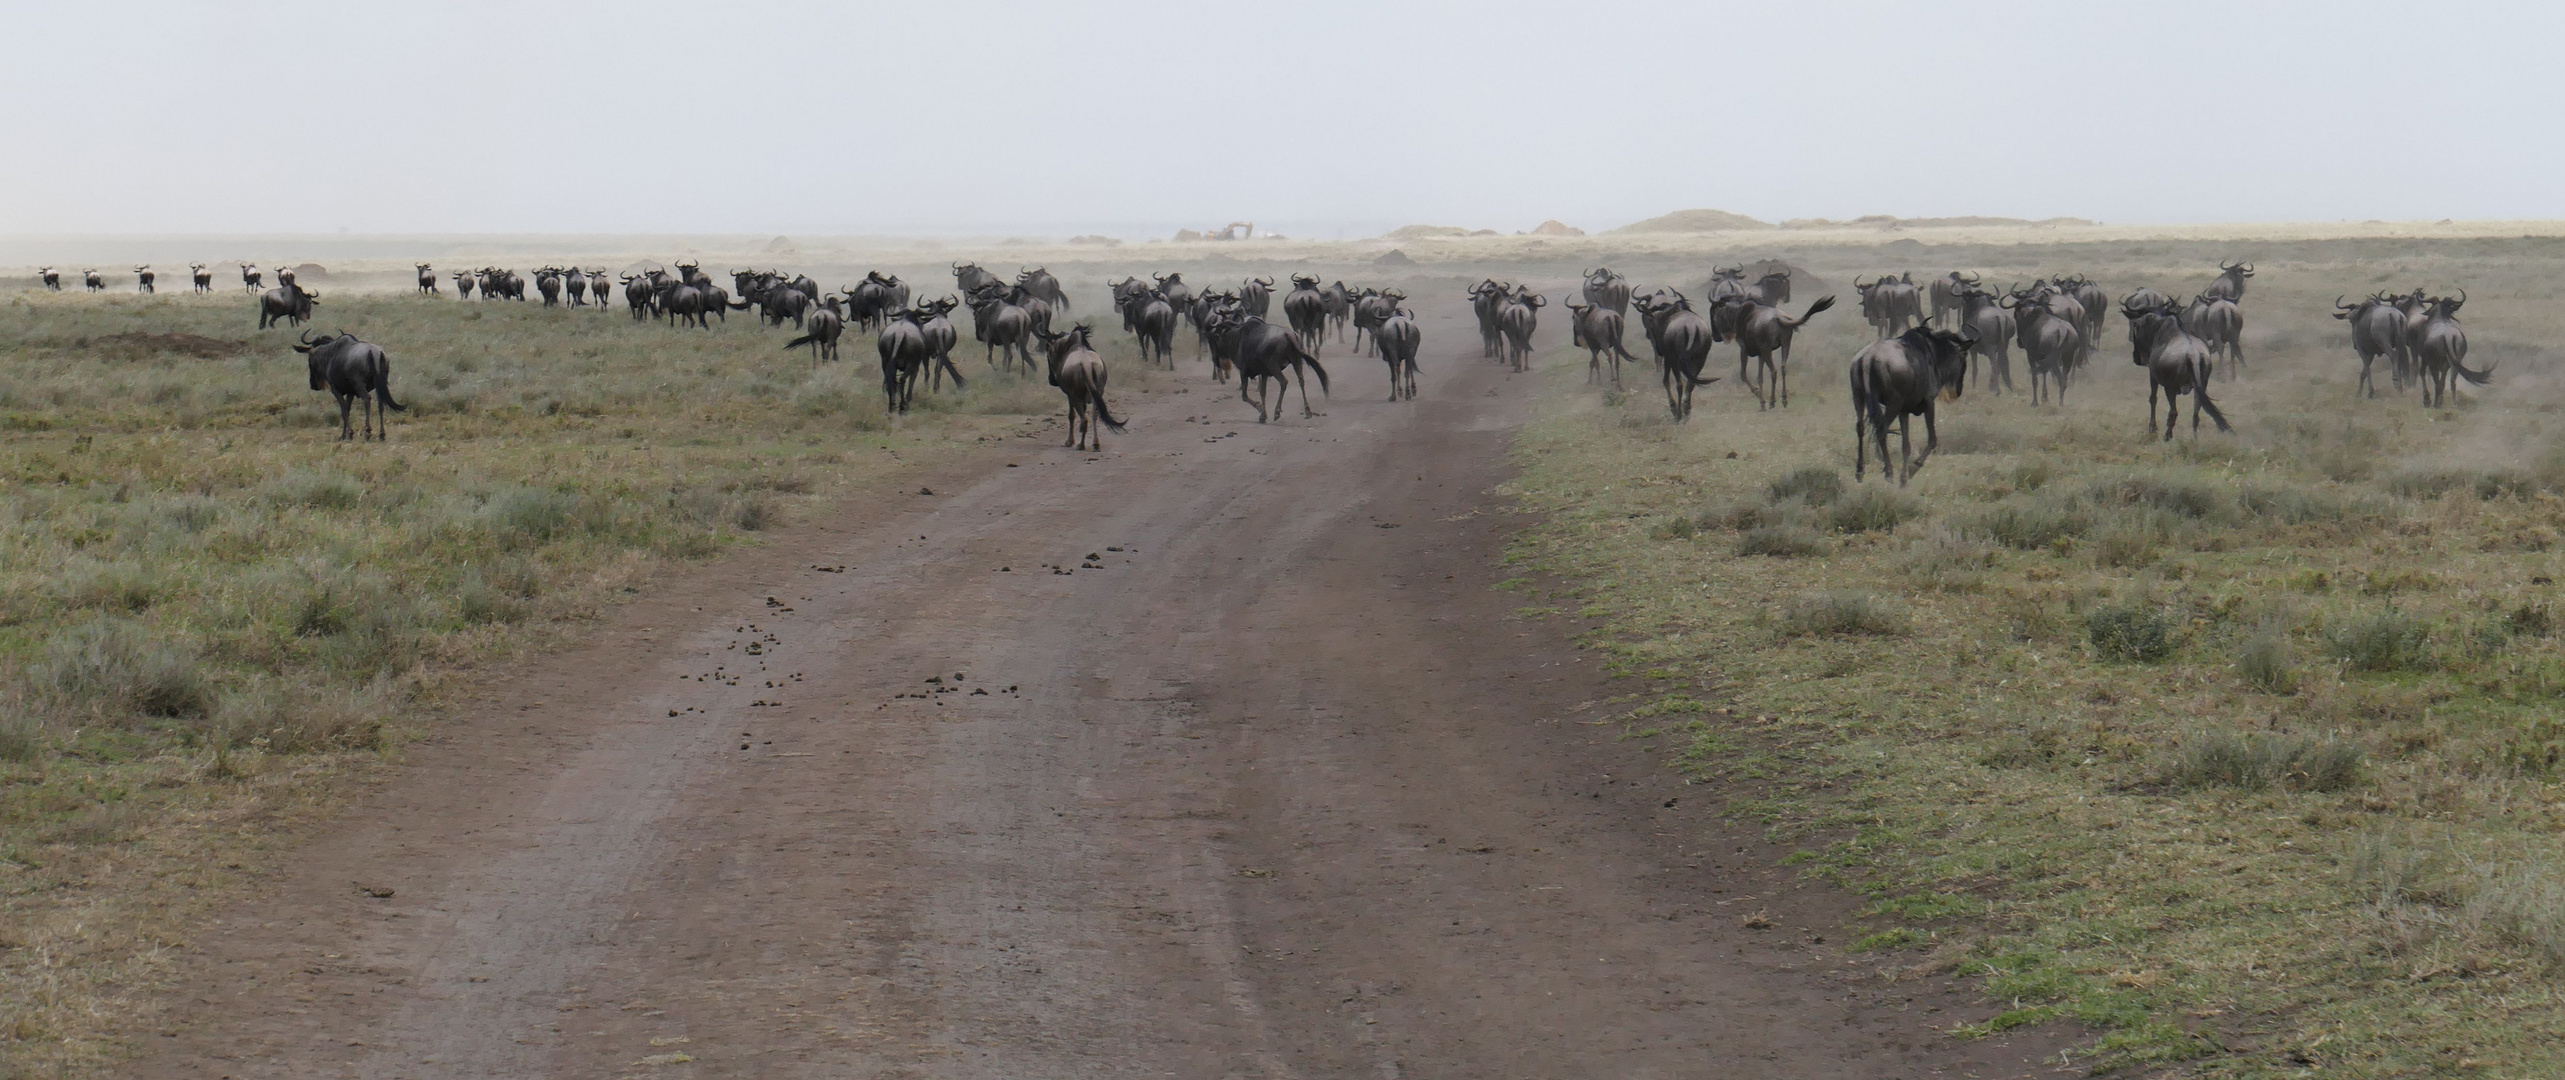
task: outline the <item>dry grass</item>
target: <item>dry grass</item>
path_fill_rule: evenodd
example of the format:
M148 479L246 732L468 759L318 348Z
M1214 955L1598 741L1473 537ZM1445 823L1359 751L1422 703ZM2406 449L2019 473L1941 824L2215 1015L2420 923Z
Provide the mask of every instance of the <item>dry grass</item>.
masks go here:
M1702 395L1690 425L1645 425L1664 405L1642 394L1609 404L1582 388L1580 360L1547 356L1557 408L1524 436L1517 495L1550 517L1516 555L1575 584L1550 606L1610 614L1590 640L1629 671L1682 680L1685 695L1780 719L1750 735L1711 715L1679 766L1750 781L1757 797L1737 809L1802 842L1807 866L1879 898L1868 948L1914 950L1908 969L1980 979L1992 1003L1977 1032L2065 1017L2091 1026L2081 1064L2227 1076L2565 1075L2564 889L2565 661L2552 614L2565 546L2565 402L2547 342L2565 336L2556 294L2565 245L2539 238L2062 240L2045 246L1944 243L1919 251L1768 236L1684 263L1626 268L1636 283L1697 287L1704 266L1782 252L1807 271L1792 310L1859 273L1977 268L1998 281L2082 269L2111 288L2197 289L2222 257L2252 257L2261 268L2245 301L2252 375L2212 388L2240 432L2161 442L2144 431L2145 395L2118 319L2064 408L1972 390L1942 413L1943 450L1904 492L1843 482L1853 456L1838 366L1869 337L1856 318L1826 315L1797 344L1801 394L1786 412L1760 413L1733 384ZM2328 307L2335 294L2414 284L2467 289L2474 358L2498 363L2496 383L2441 412L2412 397L2353 400L2356 363ZM1840 596L1897 613L1908 634L1892 649L1808 614L1810 633L1774 633ZM1704 535L1672 546L1642 525L1689 514ZM1835 516L1863 497L1912 500L1898 514Z
M287 331L256 332L244 297L11 295L0 305L0 602L0 1075L56 1075L113 1058L192 922L260 871L279 832L329 809L339 784L435 721L461 671L569 639L598 614L672 569L701 562L802 516L840 492L956 446L1033 436L1056 441L1057 391L1022 378L976 377L968 393L924 397L910 418L885 417L869 340L850 334L844 361L822 368L743 314L705 333L530 305L423 300L324 286L322 327L346 327L386 346L402 401L388 444L338 443L335 410L310 390ZM1152 381L1114 341L1117 389L1136 394Z

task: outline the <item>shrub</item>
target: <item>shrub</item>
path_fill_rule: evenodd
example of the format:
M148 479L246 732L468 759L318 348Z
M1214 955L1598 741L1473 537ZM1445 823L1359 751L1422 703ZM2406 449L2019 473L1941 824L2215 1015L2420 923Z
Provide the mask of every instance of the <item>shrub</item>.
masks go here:
M2320 493L2294 488L2278 489L2247 489L2238 500L2245 511L2257 517L2294 525L2333 519L2341 516L2347 511L2340 501Z
M45 742L42 724L36 717L22 709L15 701L7 703L7 712L0 714L0 762L19 763L35 760L44 748Z
M2087 613L2086 623L2089 640L2098 654L2108 659L2129 662L2158 662L2170 658L2176 646L2175 629L2171 620L2153 608L2131 607L2098 607Z
M66 706L166 718L205 715L212 705L212 688L192 654L171 644L152 640L142 627L127 620L103 617L77 625L49 641L36 669L37 684Z
M2165 535L2152 521L2144 518L2135 518L2116 523L2099 531L2094 538L2092 554L2097 565L2109 568L2132 568L2145 566L2153 562Z
M2293 693L2297 686L2297 675L2289 639L2284 631L2275 626L2266 626L2244 642L2239 651L2236 668L2247 683L2263 691L2278 694Z
M1866 486L1845 497L1836 499L1826 512L1826 521L1833 530L1848 533L1888 530L1903 522L1924 515L1924 506L1920 501L1887 488Z
M2481 499L2490 500L2506 494L2524 495L2536 492L2541 486L2535 478L2504 470L2443 469L2403 473L2389 479L2384 485L2390 493L2407 498L2424 499L2434 498L2456 491L2466 491Z
M1652 527L1650 531L1652 538L1660 540L1686 540L1696 535L1697 527L1693 519L1682 517L1673 517L1665 520Z
M2138 506L2165 511L2190 519L2207 519L2221 515L2226 508L2225 500L2216 489L2198 481L2140 474L2095 482L2088 490L2088 495L2096 504Z
M2186 740L2170 764L2165 780L2173 786L2188 789L2223 787L2257 791L2278 784L2295 790L2325 792L2343 791L2360 782L2364 755L2356 745L2338 739L2291 735L2248 736L2224 731L2197 734Z
M2513 943L2531 950L2549 965L2565 965L2565 877L2550 865L2523 863L2479 870L2462 911L2468 921Z
M265 485L261 491L271 503L282 506L296 506L320 509L348 509L357 506L364 493L364 488L356 479L341 472L304 470L298 469Z
M575 520L577 505L574 497L562 492L529 488L513 488L494 495L484 506L484 517L493 529L505 534L519 535L538 542L548 541L568 531Z
M156 576L147 568L129 563L96 561L83 559L65 569L57 580L56 593L66 607L95 609L113 613L137 613L152 606L159 586Z
M2332 654L2356 670L2382 672L2424 667L2428 660L2429 625L2420 619L2390 607L2374 615L2334 626L2327 631L2326 640Z
M1824 505L1832 502L1842 495L1846 484L1838 470L1822 466L1804 466L1772 482L1768 488L1769 500L1777 503L1796 499L1812 505Z
M2063 540L2082 536L2092 528L2089 515L2067 504L2046 499L2008 500L1986 510L1973 523L1973 530L2004 546L2026 550L2047 548Z
M1824 549L1824 541L1816 534L1803 528L1782 526L1752 528L1741 534L1737 544L1737 553L1742 556L1805 557L1821 553Z
M1968 537L1946 525L1938 525L1930 528L1925 535L1908 545L1897 560L1900 568L1911 576L1937 580L1947 575L1992 569L1998 559L1994 548Z
M1889 635L1903 632L1906 628L1905 620L1871 596L1849 592L1829 592L1795 600L1786 607L1781 625L1784 633L1794 635Z

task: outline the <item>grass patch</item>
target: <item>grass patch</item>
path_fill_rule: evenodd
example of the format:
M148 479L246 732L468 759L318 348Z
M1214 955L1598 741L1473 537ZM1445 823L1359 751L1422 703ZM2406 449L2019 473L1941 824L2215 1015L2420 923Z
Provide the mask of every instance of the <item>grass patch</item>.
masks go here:
M1829 592L1792 601L1783 608L1778 623L1783 633L1789 635L1891 635L1905 632L1908 625L1902 614L1870 595L1850 592Z
M2110 660L2133 663L2157 663L2171 658L2178 645L2177 629L2173 621L2160 611L2149 607L2123 607L2109 606L2096 608L2087 613L2085 621L2088 639L2097 655Z
M2257 792L2277 785L2301 791L2336 792L2349 789L2361 780L2364 756L2358 746L2336 739L2289 735L2245 735L2229 732L2206 732L2189 737L2166 769L2165 784L2186 789L2221 787Z

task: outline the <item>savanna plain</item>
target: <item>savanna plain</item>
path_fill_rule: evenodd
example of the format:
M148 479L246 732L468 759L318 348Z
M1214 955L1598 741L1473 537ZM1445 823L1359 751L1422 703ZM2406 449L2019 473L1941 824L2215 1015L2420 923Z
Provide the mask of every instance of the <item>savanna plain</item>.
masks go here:
M1991 1004L1953 1040L2042 1025L2069 1032L2068 1069L2121 1075L2552 1076L2564 1070L2565 617L2554 598L2565 531L2565 447L2554 353L2565 238L2426 229L2398 236L2237 227L2221 231L1983 230L1420 240L1381 265L1382 244L1261 244L707 254L706 269L797 262L833 287L879 265L940 296L950 258L1051 267L1097 324L1122 397L1207 380L1199 362L1152 374L1104 311L1106 279L1178 268L1198 284L1303 270L1448 306L1481 277L1526 281L1549 295L1532 374L1542 389L1503 495L1537 517L1508 551L1524 617L1559 624L1616 671L1620 733L1794 852L1793 866L1865 897L1858 951L1888 980L1960 980ZM108 1074L132 1049L180 952L211 911L255 891L296 837L398 762L481 673L575 639L611 605L842 499L878 497L908 471L991 446L1058 443L1059 395L1037 379L987 372L966 335L967 391L921 394L919 412L885 416L868 338L849 333L846 361L819 366L741 313L700 333L604 313L406 296L406 262L334 266L316 321L386 345L402 402L388 444L339 443L334 410L232 278L201 299L168 273L160 295L44 293L15 278L0 315L0 1075ZM2242 372L2211 387L2237 431L2155 438L2121 318L2058 406L1974 385L1940 410L1940 448L1906 488L1854 477L1844 362L1873 336L1851 307L1854 275L1975 270L1990 283L2082 272L2116 297L2144 284L2186 298L2230 260L2252 260ZM1788 311L1837 295L1794 345L1790 406L1760 410L1721 345L1688 423L1671 422L1634 321L1623 388L1591 384L1561 306L1594 265L1700 297L1712 266L1771 258L1798 271ZM2336 295L2466 289L2471 363L2496 375L2430 410L2410 391L2363 399ZM1379 366L1330 346L1339 396L1376 392ZM556 260L454 255L455 267Z

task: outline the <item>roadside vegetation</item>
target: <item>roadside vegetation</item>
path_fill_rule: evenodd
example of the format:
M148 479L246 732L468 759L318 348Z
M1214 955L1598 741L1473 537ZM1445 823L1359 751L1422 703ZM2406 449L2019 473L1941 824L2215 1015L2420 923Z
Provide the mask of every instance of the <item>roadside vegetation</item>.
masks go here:
M289 330L254 331L251 302L234 287L209 298L11 294L0 304L0 1076L49 1076L112 1056L194 922L259 872L275 839L405 742L429 730L477 667L557 642L671 569L701 562L803 516L834 497L958 446L1034 435L1056 442L1060 395L1037 379L987 375L966 338L967 393L923 394L910 417L886 418L870 338L849 333L845 360L820 367L742 311L704 333L583 310L325 292L317 329L346 328L389 349L398 412L387 443L340 443L329 395L312 392ZM1129 394L1150 378L1118 350L1117 389Z
M1955 1036L2069 1021L2089 1032L2077 1066L2215 1076L2565 1075L2565 659L2565 430L2548 341L2560 337L2553 245L2332 244L2013 247L1894 257L1822 252L1794 261L1835 286L1798 285L1791 312L1860 272L1982 268L1991 282L2085 269L2117 296L2146 283L2186 296L2214 274L2215 253L2259 261L2246 309L2250 374L2214 388L2240 432L2154 442L2120 317L2063 409L1975 388L1942 411L1942 447L1907 490L1854 482L1843 363L1871 334L1848 312L1817 323L1795 348L1801 394L1786 411L1757 413L1722 345L1690 424L1676 426L1647 371L1625 393L1585 387L1583 353L1548 351L1553 408L1520 440L1518 498L1547 517L1512 554L1576 593L1547 603L1593 616L1588 642L1644 687L1629 698L1678 767L1741 793L1729 811L1797 844L1805 867L1873 898L1857 948L1891 956L1890 978L1957 975L1983 988L1987 1013ZM2499 365L2494 384L2431 412L2412 395L2354 400L2355 365L2332 298L2415 284L2468 289L2473 362ZM1673 282L1697 297L1704 269Z

